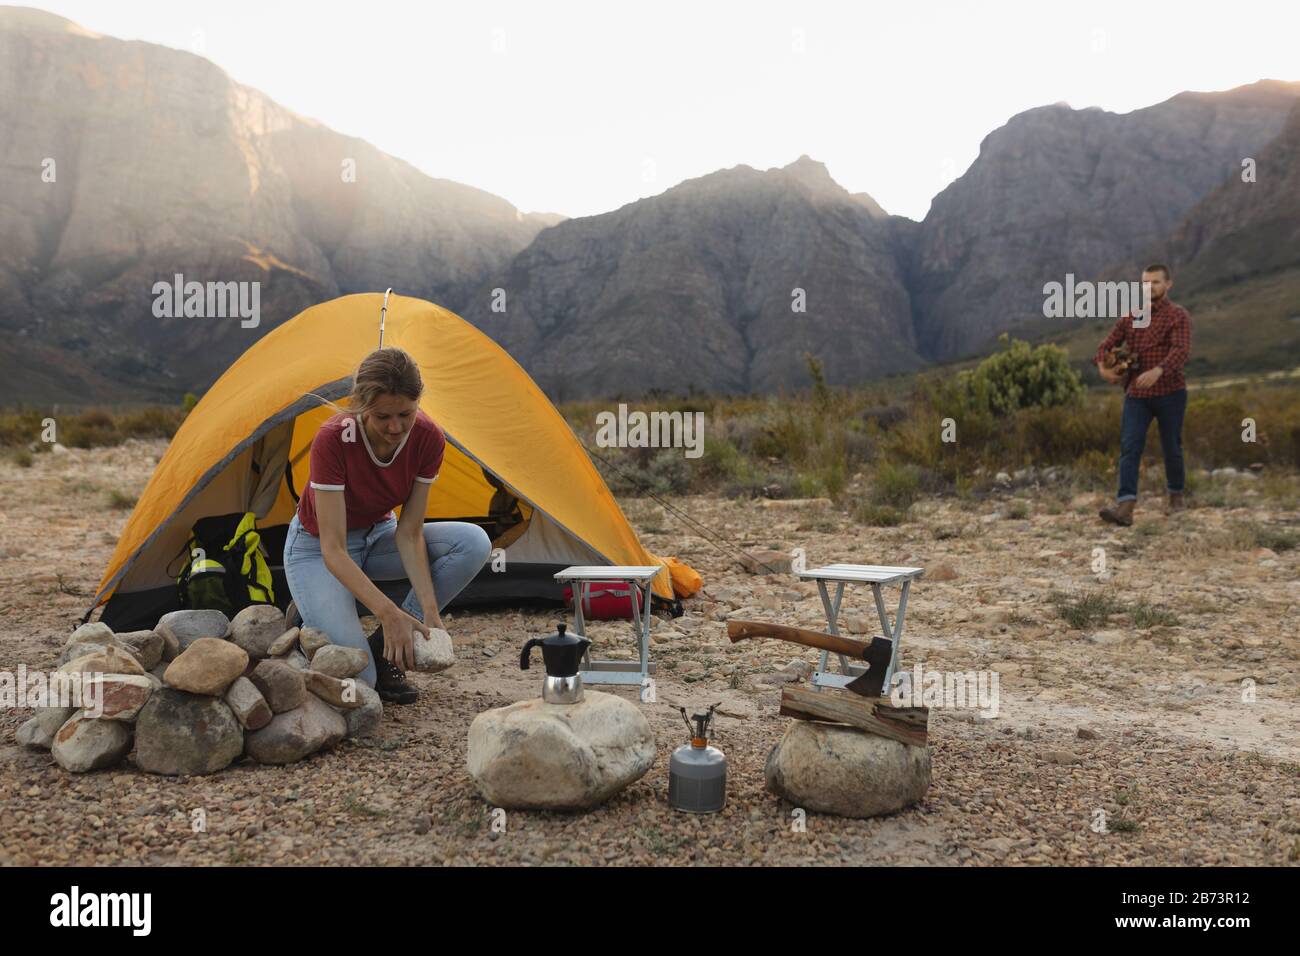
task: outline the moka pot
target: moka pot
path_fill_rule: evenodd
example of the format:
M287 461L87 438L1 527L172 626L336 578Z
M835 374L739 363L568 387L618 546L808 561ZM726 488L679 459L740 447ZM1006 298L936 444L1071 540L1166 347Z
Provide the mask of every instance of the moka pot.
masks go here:
M591 641L584 637L565 634L566 624L560 623L556 634L541 638L530 639L523 647L520 662L521 669L529 670L531 649L535 646L541 646L546 675L541 696L545 702L557 704L572 704L580 702L584 697L582 680L579 672L582 659Z

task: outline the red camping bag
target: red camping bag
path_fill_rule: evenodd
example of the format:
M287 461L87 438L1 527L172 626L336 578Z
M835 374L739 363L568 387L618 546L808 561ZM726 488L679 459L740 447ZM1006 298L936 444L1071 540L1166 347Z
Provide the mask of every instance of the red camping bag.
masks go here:
M582 608L584 620L632 619L632 591L637 592L638 610L643 610L640 603L640 591L635 587L619 581L589 581L587 585L587 597ZM566 586L563 591L564 599L568 608L572 610L574 602L572 586Z

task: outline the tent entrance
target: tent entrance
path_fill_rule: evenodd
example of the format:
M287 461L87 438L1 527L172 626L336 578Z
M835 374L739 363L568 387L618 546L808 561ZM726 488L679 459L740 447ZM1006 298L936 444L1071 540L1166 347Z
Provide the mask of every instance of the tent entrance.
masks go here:
M283 572L283 546L289 522L296 512L298 494L309 482L309 454L312 437L334 410L322 404L271 426L239 451L164 524L126 570L100 618L117 632L152 628L162 615L181 606L174 579L182 566L191 527L200 517L252 510L268 552L277 606L285 607L291 598ZM493 559L451 603L450 608L525 603L562 604L562 587L552 576L569 565L609 563L604 557L523 498L449 437L442 468L432 487L426 521L453 520L479 524L493 541ZM408 581L378 582L381 590L399 602L406 596Z

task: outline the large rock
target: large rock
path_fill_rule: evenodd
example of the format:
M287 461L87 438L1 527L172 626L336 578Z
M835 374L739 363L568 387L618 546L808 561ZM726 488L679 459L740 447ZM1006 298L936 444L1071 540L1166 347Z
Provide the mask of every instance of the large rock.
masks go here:
M153 694L136 719L135 761L140 768L149 772L168 775L187 774L201 775L219 771L228 765L242 753L244 737L240 724L228 706L219 698L192 694L170 688L164 688Z
M163 650L161 659L164 664L169 663L177 657L181 652L179 641L171 631L166 631L158 630L159 635L163 640Z
M292 627L287 630L269 646L267 656L280 657L291 652L297 644L300 631L299 627Z
M908 745L849 727L792 719L785 734L769 754L765 767L766 789L803 809L851 817L868 817L894 812L922 799L930 783L931 765L929 748Z
M60 667L80 658L96 654L102 654L110 648L115 648L121 650L127 650L114 644L88 643L70 643L63 648L60 654L59 661Z
M124 649L115 646L103 648L95 653L81 656L58 667L58 673L85 673L130 674L143 675L145 670L131 653Z
M942 582L954 580L960 577L960 574L952 564L946 562L942 562L937 565L927 570L925 576L926 582Z
M44 731L36 717L32 717L19 726L14 738L19 745L33 749L41 749L48 750L53 742L53 735Z
M332 706L346 710L363 707L363 702L357 690L359 682L352 678L340 679L312 670L300 673L295 671L293 673L305 679L306 689Z
M323 631L316 628L304 626L299 629L299 644L305 656L310 660L319 649L332 643L328 635Z
M245 740L245 750L252 759L264 764L285 764L298 761L317 751L335 744L347 735L347 724L343 716L312 694L307 694L301 707L276 715L266 727L247 733Z
M40 707L35 710L35 715L23 724L17 731L17 741L20 745L35 749L50 750L54 736L64 723L76 713L78 708L69 706L67 707Z
M331 644L320 648L311 658L311 669L340 679L354 676L366 668L370 661L368 652L362 649Z
M129 722L135 720L154 690L152 675L133 675L111 674L91 679L82 687L83 701L98 700L96 716L102 719Z
M363 738L372 736L378 733L382 721L383 709L382 700L376 690L365 684L358 681L355 685L358 700L361 702L361 706L344 712L347 729L347 737L352 738Z
M154 630L163 636L166 643L174 646L177 655L185 650L196 640L203 638L210 638L224 640L230 636L230 622L222 612L210 609L201 610L181 610L168 613L161 618Z
M273 717L273 713L265 698L249 678L242 676L234 681L224 696L224 701L230 708L243 728L247 730L257 730L269 723Z
M748 573L757 575L776 574L790 574L793 566L793 557L790 553L769 549L753 551L743 554L739 560L741 564Z
M414 638L415 668L419 672L436 673L445 670L454 665L455 659L453 644L447 631L440 628L431 628L429 638L416 631Z
M146 671L151 670L161 662L164 648L164 639L154 630L141 630L116 635L117 641L123 646L134 654Z
M280 660L270 659L259 662L249 677L252 683L268 704L273 714L283 713L301 707L307 695L303 672Z
M109 627L101 622L82 624L71 633L61 651L59 659L60 665L67 663L78 658L105 651L109 648L127 649Z
M644 775L655 759L655 739L648 722L635 705L609 694L588 691L582 703L561 706L534 699L480 713L470 726L468 744L468 769L483 797L497 807L526 809L576 809L596 806Z
M86 772L116 764L129 752L131 745L130 725L119 721L95 719L80 711L63 724L54 736L50 752L57 763L69 772Z
M248 654L241 648L226 640L214 638L198 638L170 663L163 678L165 684L175 689L197 694L221 696L244 671L249 662Z
M257 604L243 609L230 621L230 640L245 650L251 659L261 659L270 655L270 648L286 631L284 615L275 605Z
M65 647L81 643L99 644L107 646L116 644L117 640L113 631L105 624L101 622L94 622L81 625L74 630L65 643Z

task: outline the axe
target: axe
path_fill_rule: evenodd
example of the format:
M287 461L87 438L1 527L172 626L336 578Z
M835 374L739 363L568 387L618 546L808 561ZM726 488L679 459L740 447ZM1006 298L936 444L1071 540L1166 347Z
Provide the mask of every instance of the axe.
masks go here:
M868 642L791 626L736 620L729 620L727 624L727 633L732 642L759 637L773 638L840 654L864 662L869 670L844 686L847 690L864 697L880 697L884 690L884 678L892 655L893 645L888 638L876 637Z

